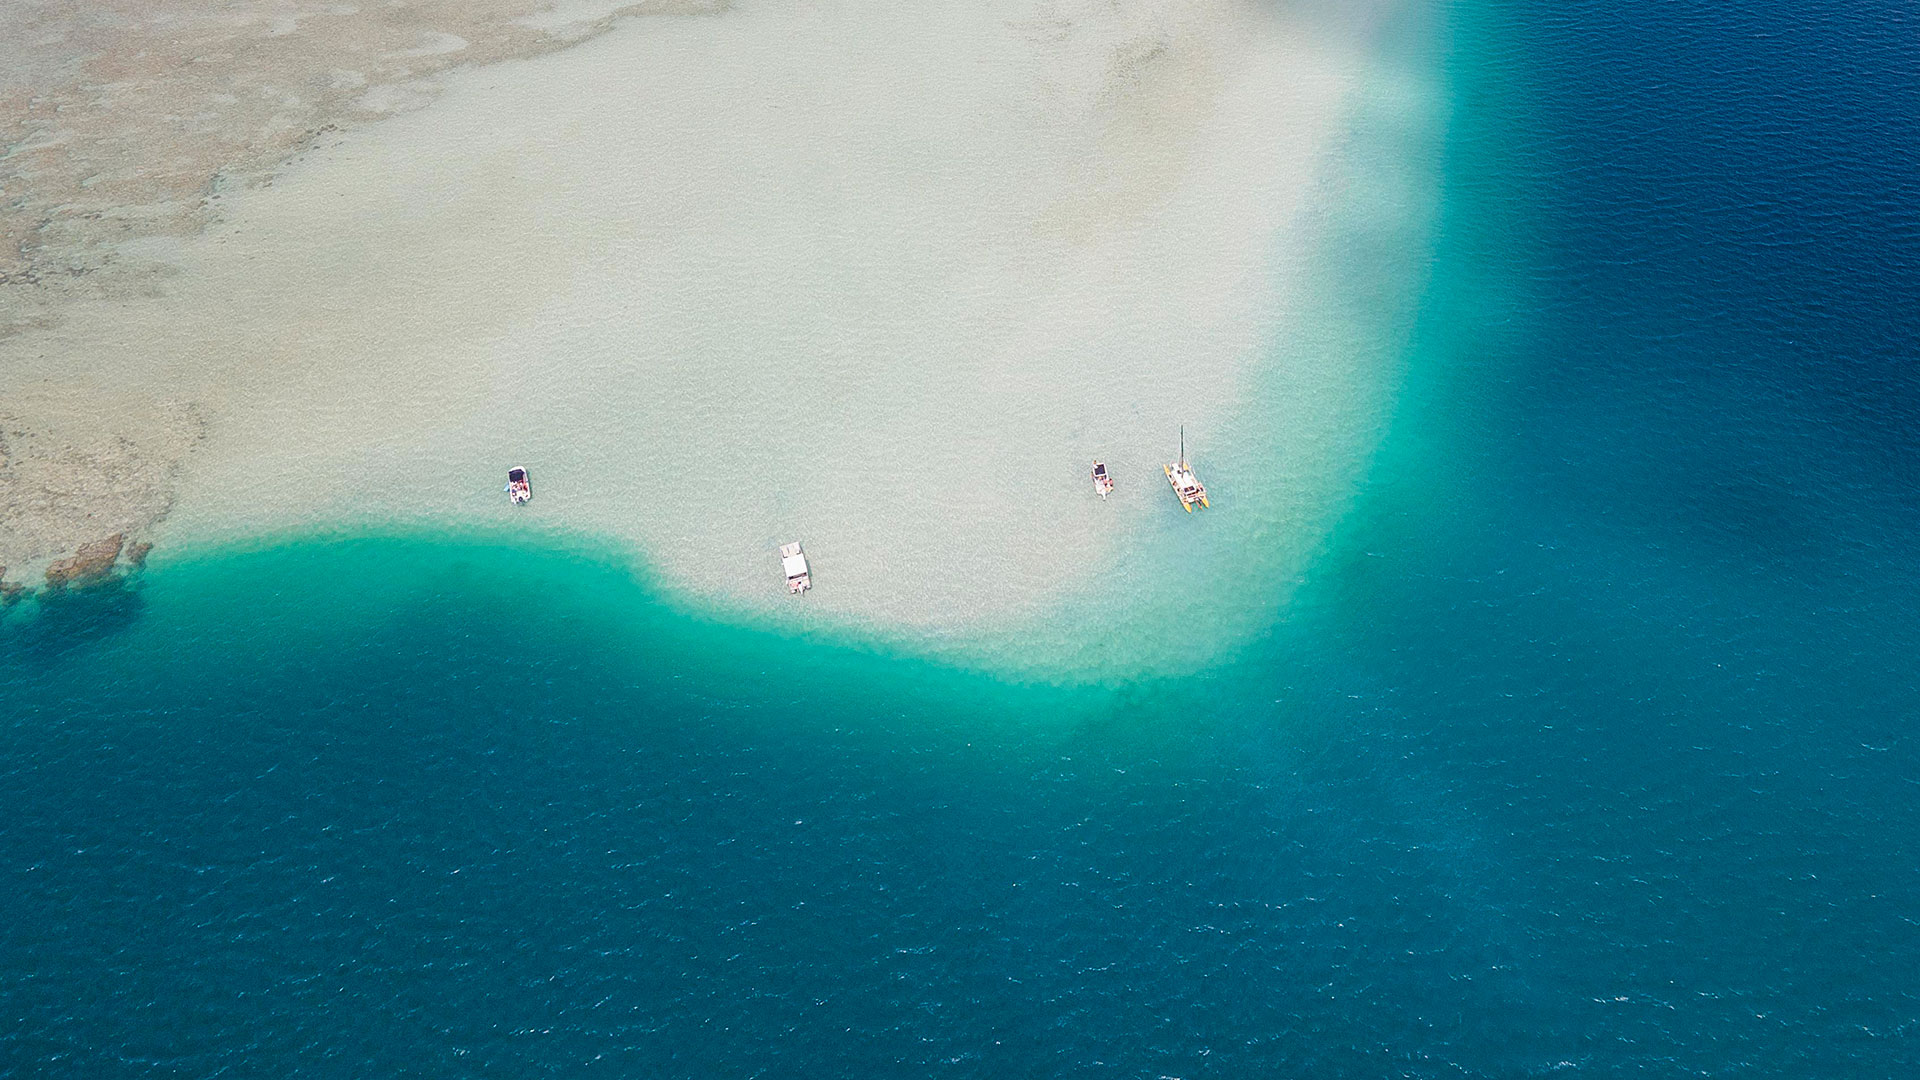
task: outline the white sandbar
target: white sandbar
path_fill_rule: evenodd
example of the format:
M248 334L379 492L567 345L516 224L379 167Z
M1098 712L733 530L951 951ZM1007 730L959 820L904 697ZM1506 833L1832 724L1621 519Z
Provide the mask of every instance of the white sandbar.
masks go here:
M1394 328L1368 325L1315 277L1316 261L1357 200L1408 239L1399 275L1423 259L1429 91L1372 50L1372 33L1393 12L1226 2L965 3L742 3L714 16L633 20L571 50L456 75L435 103L347 138L233 202L223 223L181 247L166 295L104 306L13 349L18 373L93 356L121 391L200 404L209 435L187 463L159 549L368 521L523 526L619 538L679 593L734 617L856 631L978 664L1057 677L1192 669L1267 622L1360 477L1392 397ZM1384 103L1417 168L1363 184L1350 174L1356 129ZM1160 474L1182 425L1215 509L1183 515ZM782 587L776 547L805 540L816 588L796 601ZM500 490L509 464L533 470L535 502L514 512ZM1120 489L1102 503L1086 478L1093 458L1106 459Z

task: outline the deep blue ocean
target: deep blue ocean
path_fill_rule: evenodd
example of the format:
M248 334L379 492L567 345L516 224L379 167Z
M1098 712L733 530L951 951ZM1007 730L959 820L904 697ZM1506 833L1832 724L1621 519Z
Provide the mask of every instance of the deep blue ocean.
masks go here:
M1920 12L1909 0L1590 0L1532 5L1482 0L1441 9L1450 114L1440 230L1394 426L1357 502L1274 633L1222 668L1188 680L1088 689L1022 686L862 649L717 625L661 602L612 557L431 536L322 538L163 563L127 588L70 595L0 622L0 1068L6 1077L325 1076L1906 1077L1920 1075Z

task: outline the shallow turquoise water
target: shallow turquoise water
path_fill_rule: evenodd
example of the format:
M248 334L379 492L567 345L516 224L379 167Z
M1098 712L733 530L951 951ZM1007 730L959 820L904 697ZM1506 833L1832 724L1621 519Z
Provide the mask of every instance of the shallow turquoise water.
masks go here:
M82 595L0 625L0 868L12 916L0 930L0 1070L21 1075L1106 1075L1139 1076L1909 1075L1920 1062L1920 910L1916 540L1920 244L1913 21L1896 6L1624 4L1455 10L1447 213L1396 424L1361 499L1273 633L1203 677L1069 690L1007 683L865 648L730 628L666 606L610 559L429 536L320 540L167 564L127 591Z

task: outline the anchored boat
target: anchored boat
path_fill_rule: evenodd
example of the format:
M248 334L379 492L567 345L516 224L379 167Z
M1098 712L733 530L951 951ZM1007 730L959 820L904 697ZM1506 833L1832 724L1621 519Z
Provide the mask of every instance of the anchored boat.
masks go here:
M531 497L530 475L525 468L516 466L509 469L506 491L513 505L523 505L529 501Z
M1190 513L1196 504L1204 508L1210 507L1205 487L1198 480L1184 457L1184 427L1181 431L1180 457L1177 462L1165 466L1165 471L1170 484L1186 511Z
M1096 460L1093 464L1092 475L1093 484L1097 494L1104 498L1114 490L1114 484L1104 463Z
M810 575L807 561L800 542L796 541L780 547L780 553L790 593L797 594L810 589Z

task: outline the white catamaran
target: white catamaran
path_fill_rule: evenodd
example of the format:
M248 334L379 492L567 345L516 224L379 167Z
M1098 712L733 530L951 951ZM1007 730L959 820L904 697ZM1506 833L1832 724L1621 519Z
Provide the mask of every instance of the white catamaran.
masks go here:
M1180 456L1178 462L1165 465L1165 471L1170 484L1186 511L1190 513L1196 504L1204 508L1210 507L1205 487L1198 480L1184 456L1184 427L1181 427Z

